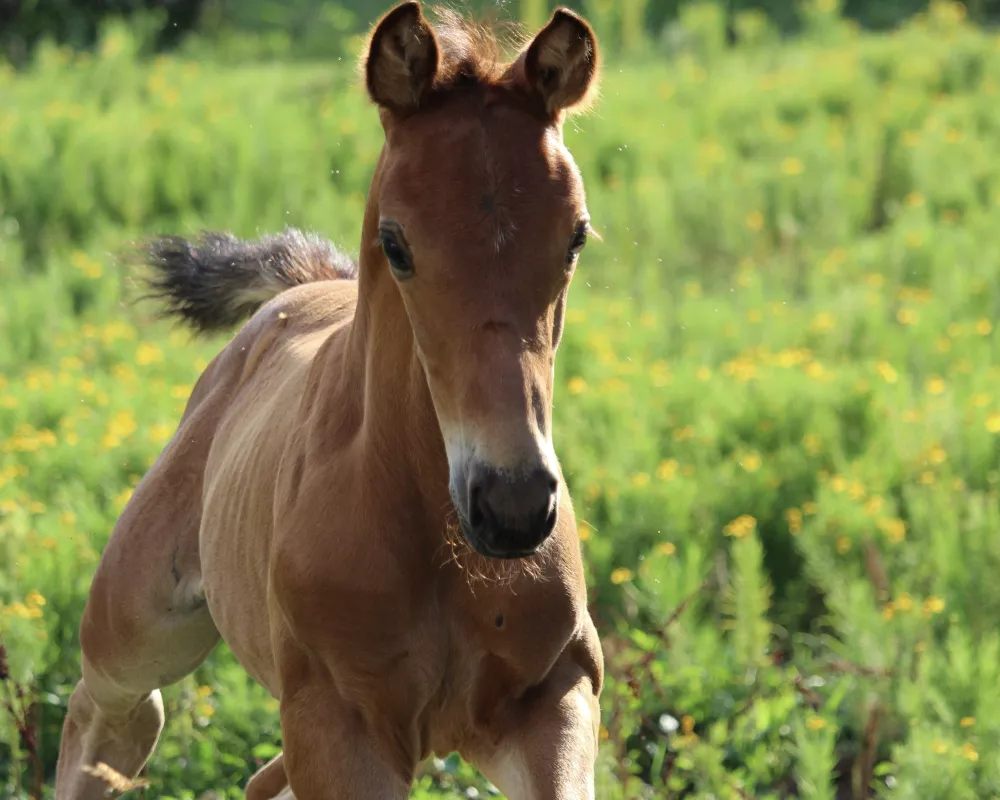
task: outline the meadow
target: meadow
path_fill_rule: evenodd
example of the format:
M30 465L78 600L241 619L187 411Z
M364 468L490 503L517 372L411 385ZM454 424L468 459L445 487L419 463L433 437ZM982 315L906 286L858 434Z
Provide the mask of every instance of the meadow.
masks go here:
M566 140L585 175L590 211L603 240L588 244L574 284L557 369L555 440L577 509L591 595L608 662L597 797L972 799L1000 796L1000 341L1000 35L970 25L960 4L938 3L891 34L868 34L840 18L835 1L809 3L802 35L781 41L762 14L737 16L738 47L727 47L721 6L690 5L669 41L607 64L600 104L567 125ZM141 59L131 30L111 25L93 54L45 46L23 73L0 65L0 629L10 668L0 679L0 797L49 796L64 709L79 672L78 623L97 557L133 487L170 438L196 376L227 338L198 340L156 317L124 255L136 236L214 228L251 236L292 225L317 230L356 251L364 197L382 136L349 62L228 64L176 56ZM281 746L276 706L221 647L197 673L166 691L168 725L148 769L146 797L239 798L247 777ZM413 798L485 797L492 789L454 756L426 764ZM13 722L24 708L26 737Z

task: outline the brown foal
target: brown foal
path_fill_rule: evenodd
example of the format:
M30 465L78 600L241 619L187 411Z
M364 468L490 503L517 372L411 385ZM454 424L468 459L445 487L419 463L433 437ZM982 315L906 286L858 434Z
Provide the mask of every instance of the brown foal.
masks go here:
M357 265L322 240L292 231L253 242L212 234L194 243L171 237L152 241L148 254L155 289L181 317L204 331L251 318L199 377L175 436L136 489L113 532L93 581L81 626L82 678L72 696L59 753L56 798L74 800L103 797L105 788L87 769L101 762L130 777L142 770L165 720L159 689L191 673L223 638L249 674L279 699L284 752L250 779L250 798L394 800L407 797L421 759L458 750L512 800L593 799L604 659L590 615L574 513L552 443L553 369L570 281L588 230L583 183L561 134L566 114L586 103L595 88L598 56L594 33L578 15L560 9L512 63L502 63L491 37L447 12L433 28L414 1L390 10L373 31L363 66L368 92L378 109L386 137L370 188Z

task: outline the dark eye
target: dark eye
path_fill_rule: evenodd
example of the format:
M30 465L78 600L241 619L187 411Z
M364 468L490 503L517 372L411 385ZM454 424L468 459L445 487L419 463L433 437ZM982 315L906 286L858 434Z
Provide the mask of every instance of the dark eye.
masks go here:
M580 223L571 239L567 255L567 263L571 264L575 261L586 244L589 227L588 223Z
M396 278L402 280L412 277L413 273L412 262L408 252L399 241L394 231L382 230L380 234L381 244L392 271Z

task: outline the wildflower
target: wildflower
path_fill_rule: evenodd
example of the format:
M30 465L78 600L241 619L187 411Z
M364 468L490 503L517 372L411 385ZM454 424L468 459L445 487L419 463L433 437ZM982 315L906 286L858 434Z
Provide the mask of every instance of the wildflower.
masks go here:
M794 157L786 157L781 164L781 170L783 174L790 176L797 176L803 174L805 167L801 159Z
M818 511L818 504L813 501L805 501L802 505L802 511L804 515L808 516L815 515Z
M847 553L851 550L852 544L849 538L845 536L840 536L836 542L836 549L839 554L843 555Z
M989 404L990 400L990 396L983 393L976 393L971 398L971 402L974 407L983 407Z
M898 378L897 372L887 360L877 363L876 368L880 375L886 383L891 384L895 383Z
M746 216L745 222L748 229L752 231L757 232L763 228L765 221L763 214L759 211L751 211Z
M899 519L880 519L877 524L880 530L884 532L892 543L899 543L905 538L906 532L906 527L904 522Z
M906 205L912 208L919 208L923 206L925 202L924 196L919 191L913 191L906 195L904 201Z
M972 727L976 722L975 717L965 717L960 720L960 727L965 728Z
M581 522L578 526L578 537L580 541L588 541L591 537L591 529L589 525L585 522Z
M697 370L696 374L696 378L701 381L704 382L708 381L711 377L712 374L710 368L703 366Z
M946 389L946 383L942 378L935 376L926 382L925 387L928 393L935 396L943 394Z
M610 577L611 582L617 585L632 580L634 576L633 570L623 567L619 567L612 571Z
M883 606L882 612L882 616L886 621L890 621L894 618L895 614L895 606L891 601Z
M571 394L579 394L585 391L587 387L586 381L581 377L575 375L568 383L567 388Z
M916 249L922 246L924 239L923 234L918 231L912 231L906 235L905 242L910 249Z
M749 473L754 473L761 467L761 457L756 451L744 456L740 463L743 469Z
M975 747L972 743L965 743L960 750L962 756L973 762L978 761L979 755Z
M821 717L812 717L805 723L810 730L821 730L827 727L827 721Z
M664 481L671 481L676 475L679 465L677 461L673 459L668 459L661 462L658 467L656 473L657 478Z
M943 612L946 605L945 601L941 598L935 596L931 596L926 599L923 605L923 613L924 617Z
M684 735L690 735L693 731L695 724L694 718L690 715L684 715L681 720L681 730Z
M988 336L992 331L992 323L987 318L981 318L976 323L975 328L977 333L982 336Z
M947 452L940 446L934 446L928 451L927 458L928 462L932 464L942 464L947 458Z
M923 485L930 485L936 483L936 477L933 471L927 470L922 472L919 478L919 482Z
M903 592L896 601L895 604L898 610L905 612L910 611L913 607L913 601L908 592Z
M835 319L833 315L828 312L821 312L814 317L812 321L812 329L820 332L827 331L833 328L835 324Z
M803 516L801 510L797 508L788 508L785 513L785 517L789 527L789 531L793 536L799 533L801 529Z
M645 487L650 482L650 477L648 473L642 472L632 475L632 483L635 487L640 488Z
M945 743L940 740L935 740L932 744L932 750L937 754L942 755L948 752L948 747Z
M203 685L198 687L197 692L197 696L203 699L209 696L213 693L212 687L207 685Z
M919 320L919 313L914 309L904 307L899 310L897 314L897 319L901 325L913 325Z
M664 542L655 547L655 552L660 555L669 556L676 554L676 546L671 542Z
M724 535L741 539L746 537L756 529L757 521L753 516L744 514L733 520L724 527Z
M987 418L985 423L987 431L995 434L1000 432L1000 412L992 412Z

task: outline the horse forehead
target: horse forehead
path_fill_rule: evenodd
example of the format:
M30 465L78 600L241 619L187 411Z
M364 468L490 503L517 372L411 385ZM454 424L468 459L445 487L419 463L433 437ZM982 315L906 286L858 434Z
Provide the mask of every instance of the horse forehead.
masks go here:
M562 198L573 200L578 193L576 173L557 133L524 113L504 107L472 107L466 106L439 112L416 121L397 149L392 172L393 194L417 210L424 209L435 216L442 206L447 206L453 214L480 216L530 201L536 216L553 204L557 212Z

